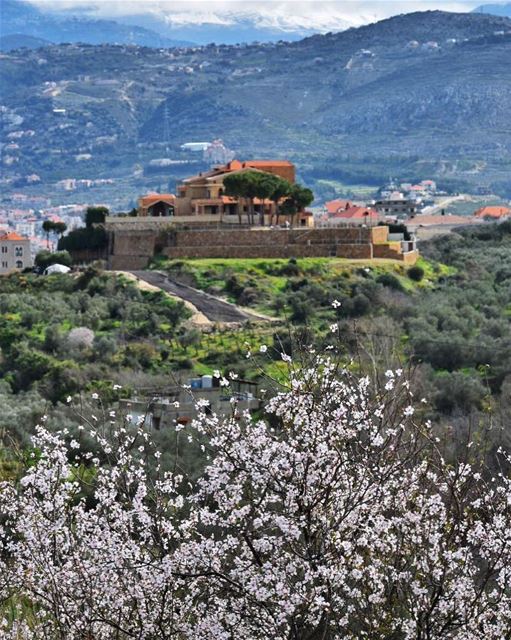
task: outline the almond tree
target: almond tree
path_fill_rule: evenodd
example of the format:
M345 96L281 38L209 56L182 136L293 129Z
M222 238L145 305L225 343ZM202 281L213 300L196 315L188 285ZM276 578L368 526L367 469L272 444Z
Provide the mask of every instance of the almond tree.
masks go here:
M235 410L229 419L201 413L187 435L207 441L205 471L195 484L178 474L162 472L147 431L127 421L119 427L113 415L106 429L90 428L97 453L86 453L81 443L39 427L32 460L18 483L3 483L0 501L2 558L1 586L12 611L3 623L3 637L87 639L134 638L192 640L346 640L366 638L386 640L500 640L511 637L511 489L509 477L488 475L475 463L446 464L428 425L417 420L408 385L401 372L387 371L384 389L370 389L368 379L358 380L333 361L319 355L298 368L282 353L289 366L290 384L267 403L267 419L256 420ZM149 472L149 461L156 461L155 472Z

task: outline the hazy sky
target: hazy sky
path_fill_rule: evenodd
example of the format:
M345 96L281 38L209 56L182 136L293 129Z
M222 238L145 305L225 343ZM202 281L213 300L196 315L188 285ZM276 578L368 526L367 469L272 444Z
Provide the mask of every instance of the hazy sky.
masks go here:
M255 1L251 0L30 0L34 5L56 9L81 9L98 16L109 17L150 12L164 16L175 24L195 24L205 22L221 23L229 24L230 14L256 14L264 24L306 24L319 30L327 30L343 22L355 25L359 25L401 13L431 9L439 9L458 12L469 11L485 1L457 0L416 0L412 1L396 0L259 0Z

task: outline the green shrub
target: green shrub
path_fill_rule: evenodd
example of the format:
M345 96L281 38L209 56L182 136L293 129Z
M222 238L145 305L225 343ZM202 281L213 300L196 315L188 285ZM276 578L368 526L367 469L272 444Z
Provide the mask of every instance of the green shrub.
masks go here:
M72 263L70 254L66 251L51 252L46 250L43 250L38 253L35 258L35 263L39 268L43 270L50 266L54 264L61 264L70 267Z
M375 280L384 286L402 292L403 288L398 278L392 274L388 273L383 273Z
M280 267L277 272L277 275L280 275L290 277L295 277L300 275L301 270L297 263L296 259L291 258L288 262Z
M407 274L410 279L414 281L419 282L424 278L425 273L423 268L418 265L414 265L408 269Z

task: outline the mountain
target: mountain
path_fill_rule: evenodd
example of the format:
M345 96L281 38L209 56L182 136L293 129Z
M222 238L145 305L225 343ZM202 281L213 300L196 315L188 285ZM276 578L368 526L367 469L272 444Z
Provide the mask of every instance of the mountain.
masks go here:
M194 16L187 19L181 15L167 14L150 14L118 17L119 21L128 24L136 24L153 30L168 38L192 41L203 46L210 43L229 44L260 42L296 41L315 34L330 31L341 31L353 26L353 23L334 15L326 21L311 22L310 15L292 15L275 13L273 5L271 14L265 12L265 3L262 2L260 11L226 11L209 13L203 16Z
M94 44L111 43L161 47L204 45L211 43L226 44L236 44L242 42L276 42L280 40L295 41L322 31L334 30L339 31L354 25L350 22L335 15L312 25L305 15L291 15L287 12L275 14L274 8L270 13L261 5L260 11L211 11L198 16L172 12L172 8L167 6L168 13L149 12L138 15L121 15L114 19L100 19L95 7L82 6L74 9L54 8L42 11L25 0L1 0L1 31L3 36L18 34L43 39L52 43L79 42Z
M133 44L142 46L169 47L190 45L192 43L179 40L174 40L140 26L121 24L112 20L102 20L63 14L54 14L41 11L27 2L20 0L1 0L0 11L0 25L2 38L15 35L39 39L53 43L72 43L79 42L93 44L111 43L116 44Z
M339 185L378 185L391 175L410 180L431 177L447 188L460 189L488 188L511 197L511 19L484 14L456 14L435 11L409 14L339 33L316 35L296 42L230 46L223 45L166 50L109 45L95 46L78 45L52 46L36 51L18 51L3 55L0 79L4 94L1 107L4 172L13 179L36 172L43 186L64 178L112 178L130 203L141 190L151 187L174 188L174 179L200 167L200 157L180 150L181 143L219 138L240 157L288 157L297 163L301 177L322 197L329 197Z
M491 4L483 5L479 6L472 11L478 13L483 13L495 15L500 16L511 17L511 3L506 3L502 4Z
M20 48L36 49L51 44L50 41L22 34L17 33L4 36L0 36L0 51L8 51Z

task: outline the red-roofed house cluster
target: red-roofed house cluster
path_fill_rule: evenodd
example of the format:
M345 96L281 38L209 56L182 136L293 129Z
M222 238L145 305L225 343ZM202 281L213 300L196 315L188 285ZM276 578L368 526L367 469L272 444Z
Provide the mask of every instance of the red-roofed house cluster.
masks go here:
M327 226L348 224L353 225L358 225L375 226L383 219L377 211L370 206L362 205L346 200L342 200L338 199L325 203L326 214L319 222L319 226L327 225Z
M234 197L226 194L223 182L228 175L250 171L269 173L295 184L295 166L288 160L261 160L243 161L233 160L225 165L215 166L210 170L185 179L177 186L177 194L150 194L139 198L138 215L142 217L160 217L165 216L214 218L225 221L237 219L247 214L249 203L243 198ZM277 205L269 199L262 200L257 197L253 199L254 212L259 220L264 215L265 224L272 224L275 220ZM312 214L303 210L295 215L293 221L296 226L312 226ZM279 214L279 223L286 222L286 215Z

